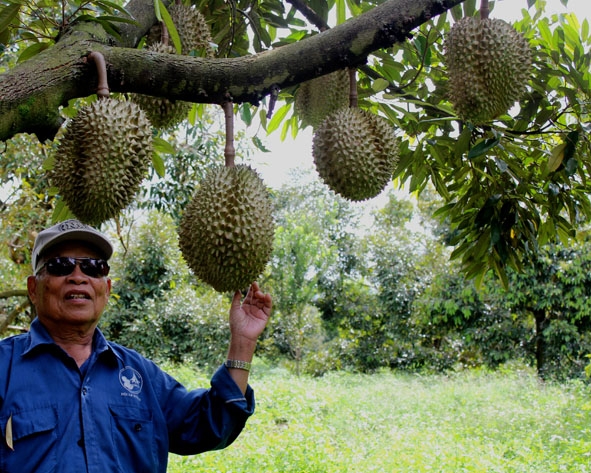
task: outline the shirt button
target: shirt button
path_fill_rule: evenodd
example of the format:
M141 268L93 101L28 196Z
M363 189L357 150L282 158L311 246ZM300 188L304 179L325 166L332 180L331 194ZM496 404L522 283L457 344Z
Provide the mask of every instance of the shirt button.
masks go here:
M86 387L83 387L82 390L82 394L85 395L87 394L87 390L88 391Z
M84 441L82 438L77 441L78 446L83 447L84 445Z
M142 430L142 425L138 423L134 425L134 429L137 433L138 432Z

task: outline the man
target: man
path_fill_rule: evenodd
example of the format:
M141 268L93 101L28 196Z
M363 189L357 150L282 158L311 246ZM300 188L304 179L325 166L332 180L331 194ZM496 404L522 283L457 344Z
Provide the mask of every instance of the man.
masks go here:
M29 333L0 340L0 473L166 472L168 453L189 454L223 448L233 442L254 410L254 395L247 383L250 365L257 340L267 323L273 305L270 295L262 293L254 282L241 304L241 292L235 292L230 309L230 341L227 360L212 377L210 389L189 391L151 362L134 351L106 340L97 326L111 291L108 261L114 251L112 245L102 233L75 220L68 220L38 233L32 253L33 275L27 278L29 296L37 312Z

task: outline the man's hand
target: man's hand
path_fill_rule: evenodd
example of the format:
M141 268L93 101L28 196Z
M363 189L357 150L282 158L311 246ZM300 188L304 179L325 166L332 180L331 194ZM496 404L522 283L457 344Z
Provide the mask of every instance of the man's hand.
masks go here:
M234 295L230 310L230 327L232 338L243 338L255 343L264 330L270 316L272 307L272 299L270 294L262 292L256 282L253 282L244 300L240 304L241 294L238 290Z
M270 294L262 292L257 283L253 282L247 294L241 304L241 291L236 291L233 297L230 309L230 327L231 337L227 359L251 362L255 351L257 340L265 328L270 317L272 306L272 299ZM236 368L229 368L230 374L241 390L245 394L248 381L248 371Z

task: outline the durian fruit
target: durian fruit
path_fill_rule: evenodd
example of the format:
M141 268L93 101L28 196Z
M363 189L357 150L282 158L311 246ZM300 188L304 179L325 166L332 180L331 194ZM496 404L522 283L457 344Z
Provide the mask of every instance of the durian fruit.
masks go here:
M189 55L202 52L204 57L214 57L213 42L210 29L206 22L205 18L200 11L193 7L187 6L181 3L175 3L169 7L169 13L180 37L182 54Z
M273 245L274 225L271 200L266 187L256 171L246 165L220 166L210 169L199 186L191 201L184 210L178 230L180 249L188 265L199 279L213 287L218 292L234 291L247 288L263 271L270 257Z
M166 98L152 96L141 94L130 94L130 99L142 108L155 128L166 130L176 126L186 118L191 107L191 103L183 101L173 101ZM176 54L175 47L161 43L155 43L147 47L147 50L160 53Z
M299 85L295 95L294 108L296 113L300 118L304 126L311 126L316 129L328 115L339 109L349 105L349 88L350 80L348 70L342 69L304 82Z
M133 200L143 179L146 175L152 159L152 126L139 106L129 101L122 101L112 98L102 98L81 109L66 127L64 134L58 145L53 167L48 173L49 181L59 189L59 193L69 208L79 220L89 224L97 225L115 216Z
M361 201L377 196L387 185L391 178L398 159L398 147L392 127L386 119L355 107L338 110L325 119L315 132L313 138L313 157L317 172L328 187L345 198L354 201Z
M448 93L449 99L459 117L475 124L480 124L491 120L508 111L515 102L521 98L526 89L526 85L530 77L532 65L532 50L526 38L505 21L500 19L482 19L474 17L466 17L454 24L446 38L445 45L445 61L449 77Z

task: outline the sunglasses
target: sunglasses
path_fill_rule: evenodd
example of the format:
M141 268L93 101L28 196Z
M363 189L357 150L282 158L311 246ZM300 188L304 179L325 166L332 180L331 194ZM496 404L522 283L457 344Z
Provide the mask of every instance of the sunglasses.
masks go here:
M72 273L77 265L84 274L93 278L98 278L108 276L110 268L107 262L104 259L67 257L54 257L47 260L43 266L37 271L37 274L44 269L52 276L66 276Z

